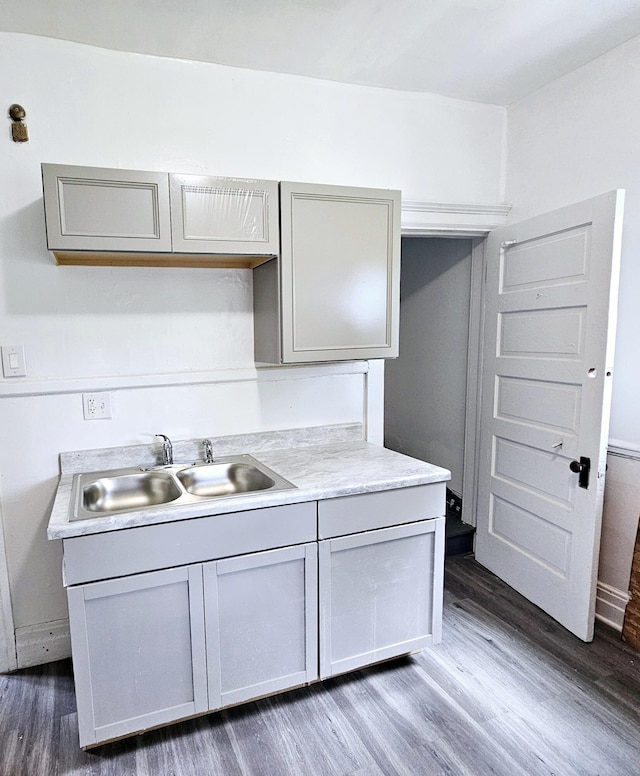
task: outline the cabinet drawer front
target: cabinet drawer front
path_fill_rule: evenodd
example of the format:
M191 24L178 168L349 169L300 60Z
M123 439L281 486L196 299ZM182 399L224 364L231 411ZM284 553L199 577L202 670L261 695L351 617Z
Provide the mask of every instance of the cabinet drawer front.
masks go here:
M50 250L88 250L92 251L171 252L168 175L164 173L54 165L44 164L42 168L48 246Z
M318 502L318 522L319 538L324 539L359 532L419 521L441 516L445 513L446 485L443 481L424 485L330 499Z
M316 538L316 502L302 503L231 513L72 538L63 540L65 583L68 585L205 561L312 541Z

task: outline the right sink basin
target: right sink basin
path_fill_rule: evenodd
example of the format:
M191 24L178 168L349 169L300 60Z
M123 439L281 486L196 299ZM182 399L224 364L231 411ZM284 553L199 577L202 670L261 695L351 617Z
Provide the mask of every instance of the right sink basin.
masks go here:
M197 465L178 471L176 475L184 487L186 491L198 497L213 498L268 489L275 485L275 481L263 471L251 463L239 462L216 462L208 464Z

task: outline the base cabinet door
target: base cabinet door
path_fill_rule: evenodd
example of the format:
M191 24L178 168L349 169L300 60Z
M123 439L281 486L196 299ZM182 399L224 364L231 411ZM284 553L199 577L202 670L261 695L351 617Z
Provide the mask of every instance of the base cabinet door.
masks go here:
M417 650L440 641L442 608L444 539L444 517L420 522L325 540L319 543L320 661L320 678L324 678Z
M78 714L80 745L84 747L205 711L208 707L207 699L202 586L202 566L196 565L104 581L68 588L68 596Z
M315 542L303 545L280 549L213 562L204 566L206 636L208 667L208 684L210 709L218 708L304 684L317 678L317 551Z

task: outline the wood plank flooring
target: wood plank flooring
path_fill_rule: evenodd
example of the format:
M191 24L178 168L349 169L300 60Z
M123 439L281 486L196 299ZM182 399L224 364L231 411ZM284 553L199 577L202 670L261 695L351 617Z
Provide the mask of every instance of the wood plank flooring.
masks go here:
M295 691L83 752L79 747L70 660L0 676L0 776L426 776L448 774L455 776L538 776L640 776L640 654L622 642L618 633L597 625L594 643L582 643L480 566L468 555L447 559L443 643L423 653Z

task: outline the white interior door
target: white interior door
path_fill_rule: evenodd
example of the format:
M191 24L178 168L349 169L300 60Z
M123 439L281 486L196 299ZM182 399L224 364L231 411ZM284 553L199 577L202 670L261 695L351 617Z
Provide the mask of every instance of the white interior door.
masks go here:
M491 232L488 238L483 347L476 550L476 559L586 642L593 638L595 600L611 389L621 228L624 192L617 191Z

